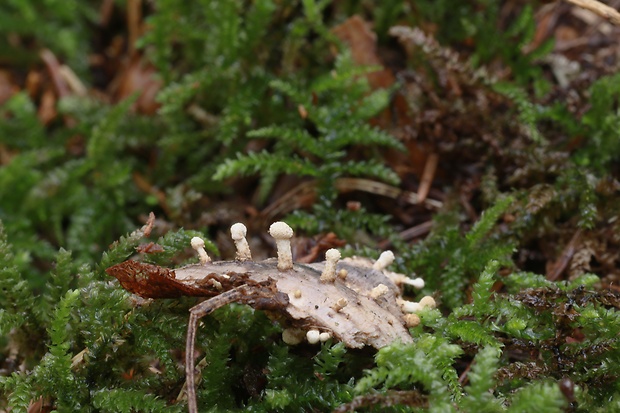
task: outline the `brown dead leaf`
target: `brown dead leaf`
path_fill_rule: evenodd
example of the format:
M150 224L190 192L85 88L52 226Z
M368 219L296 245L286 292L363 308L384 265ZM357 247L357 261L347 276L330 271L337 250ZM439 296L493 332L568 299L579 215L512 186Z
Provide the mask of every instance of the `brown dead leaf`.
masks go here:
M110 91L114 97L115 101L120 101L129 97L138 92L139 96L133 107L139 112L148 115L155 114L161 105L154 99L162 86L161 80L157 78L157 73L155 68L139 55L135 54L124 68L122 68L112 83Z
M54 93L51 89L47 89L42 93L37 115L42 124L47 125L56 118L57 114L56 107L56 97Z

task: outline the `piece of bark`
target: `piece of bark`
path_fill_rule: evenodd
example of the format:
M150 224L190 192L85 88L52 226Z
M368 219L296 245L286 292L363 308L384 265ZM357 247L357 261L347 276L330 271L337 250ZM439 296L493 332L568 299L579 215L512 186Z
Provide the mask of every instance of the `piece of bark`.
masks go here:
M366 345L381 348L395 341L406 343L413 341L405 325L404 315L397 301L401 291L383 272L362 266L358 262L353 264L341 261L337 265L337 272L344 270L347 274L345 280L339 277L334 283L321 283L320 278L325 262L304 265L297 264L289 271L278 271L276 258L259 262L245 261L231 261L213 262L206 265L192 265L174 270L130 260L108 268L107 273L117 278L124 288L145 298L170 298L182 296L194 296L213 297L242 286L247 286L245 295L252 298L237 300L259 309L267 309L282 315L285 326L306 329L313 328L328 332L351 348L360 348ZM379 297L372 299L369 292L380 284L386 285L389 291ZM343 298L348 304L338 311L334 310L335 304ZM251 291L259 291L262 301L251 295ZM270 292L263 289L266 284L276 287ZM266 303L270 298L272 302L271 308ZM288 300L283 300L281 294L287 295Z

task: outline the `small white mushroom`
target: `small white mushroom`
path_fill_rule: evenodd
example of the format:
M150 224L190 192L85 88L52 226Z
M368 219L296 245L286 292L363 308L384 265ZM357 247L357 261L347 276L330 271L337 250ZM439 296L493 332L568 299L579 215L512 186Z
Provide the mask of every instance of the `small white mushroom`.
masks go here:
M204 240L199 237L193 237L191 240L191 244L192 248L196 250L199 256L200 262L203 265L205 265L212 261L211 260L209 256L207 254L205 248L205 244Z
M405 277L407 278L403 283L410 285L417 289L421 289L424 288L425 285L425 281L421 278L409 279L411 278Z
M332 248L332 249L327 250L325 255L326 259L325 266L320 278L320 282L334 282L336 279L336 266L341 256L340 252L336 249Z
M340 269L338 272L338 277L344 280L347 276L348 275L348 271L345 269Z
M335 304L331 306L332 309L337 312L341 311L342 309L348 305L348 301L346 298L342 297L338 299Z
M305 332L303 330L296 328L288 328L283 330L282 335L283 342L289 345L295 345L300 344L303 340L305 336Z
M384 284L379 284L370 291L370 297L374 299L376 299L383 295L385 295L389 290L389 288Z
M296 289L293 293L294 298L298 299L302 297L302 293L300 289Z
M392 251L388 250L384 251L373 265L373 269L381 271L388 267L394 261L395 257Z
M245 225L241 223L235 223L230 227L231 236L235 244L237 250L236 255L236 259L243 261L250 260L252 259L250 250L249 245L246 239L247 229Z
M332 334L329 332L323 332L319 334L319 339L321 342L325 342L328 340L332 337Z
M275 239L278 258L277 268L281 271L286 271L292 269L293 267L292 255L290 241L293 235L293 231L291 227L283 222L279 221L274 223L270 226L269 231L270 235Z
M218 291L222 291L223 289L223 288L222 284L218 281L214 279L209 279L209 284L213 285Z
M410 285L417 289L421 289L424 288L425 284L424 280L421 278L417 278L413 279L405 275L393 272L385 271L385 275L392 280L395 284L399 285L404 284Z
M419 304L423 307L427 307L432 309L436 308L436 303L433 297L431 296L424 296L421 300L420 298Z
M309 344L315 344L319 342L320 340L320 334L319 330L309 330L306 335L306 338Z

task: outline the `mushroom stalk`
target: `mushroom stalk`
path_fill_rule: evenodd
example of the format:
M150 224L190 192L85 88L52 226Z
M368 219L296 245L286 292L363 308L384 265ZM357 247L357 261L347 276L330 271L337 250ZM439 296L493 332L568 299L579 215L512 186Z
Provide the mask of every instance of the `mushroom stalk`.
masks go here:
M320 282L334 282L336 279L336 266L341 256L340 252L336 249L333 248L326 251L326 261L325 266L320 278Z
M275 239L278 258L277 268L281 271L286 271L292 269L293 267L292 255L290 241L293 235L293 231L291 227L285 223L278 221L280 222L275 222L270 226L269 231L270 235Z
M231 236L235 244L237 250L236 255L236 259L242 261L251 260L252 258L250 249L246 238L247 230L246 226L241 223L235 223L230 227Z
M200 262L203 266L211 262L211 258L207 255L205 248L205 244L204 240L199 237L193 237L191 240L191 244L192 248L196 250L199 256Z
M392 251L388 250L383 252L374 264L373 269L381 271L388 267L394 261L395 257Z

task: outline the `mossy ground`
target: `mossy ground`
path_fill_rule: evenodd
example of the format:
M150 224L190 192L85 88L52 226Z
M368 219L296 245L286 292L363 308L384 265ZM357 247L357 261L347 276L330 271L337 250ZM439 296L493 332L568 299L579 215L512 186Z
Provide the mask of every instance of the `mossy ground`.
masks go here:
M195 234L205 237L211 255L232 259L235 249L227 234L232 222L246 223L255 259L273 256L273 246L264 234L272 221L283 218L296 229L296 259L319 261L327 248L376 257L381 249L392 248L398 258L392 269L424 277L426 288L405 294L432 294L441 306L421 314L422 324L411 330L416 343L356 352L336 343L290 347L281 343L281 328L262 313L237 304L219 310L202 320L198 339L202 382L197 390L201 411L512 411L604 412L620 409L619 273L620 263L620 138L618 55L612 41L620 30L597 16L565 4L510 1L255 1L4 1L0 7L0 411L66 411L119 412L184 410L184 346L187 311L196 299L141 301L125 292L103 270L132 256L170 268L195 260L188 242ZM134 232L152 210L158 218L148 238Z

